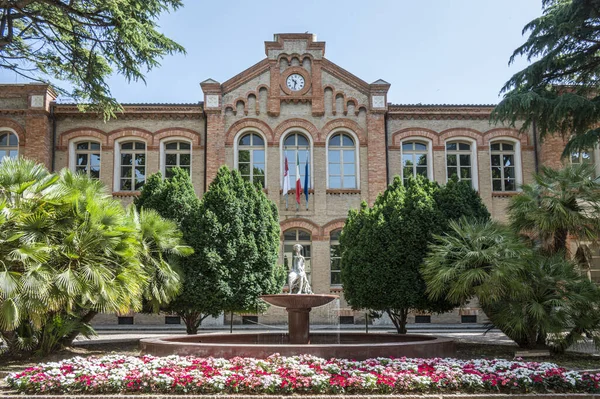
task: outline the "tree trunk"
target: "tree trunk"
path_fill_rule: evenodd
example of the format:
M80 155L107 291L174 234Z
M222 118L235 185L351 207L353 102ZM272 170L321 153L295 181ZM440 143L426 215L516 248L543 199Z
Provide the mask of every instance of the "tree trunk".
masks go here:
M72 346L73 343L79 334L79 331L76 330L62 338L60 342L62 346L68 347ZM91 310L84 315L80 318L80 322L83 323L90 323L95 316L99 312Z
M178 314L183 320L186 326L186 333L189 335L193 335L197 334L199 325L200 325L203 318L199 312L183 312Z
M555 254L562 251L566 252L567 247L568 231L565 229L558 229L554 234L554 239L552 251Z
M403 309L394 310L390 309L386 309L386 312L392 321L396 328L398 334L406 334L407 330L406 326L409 309Z
M21 355L24 353L19 350L18 343L18 338L17 334L13 331L0 331L0 335L6 344L8 349L8 353L12 355Z

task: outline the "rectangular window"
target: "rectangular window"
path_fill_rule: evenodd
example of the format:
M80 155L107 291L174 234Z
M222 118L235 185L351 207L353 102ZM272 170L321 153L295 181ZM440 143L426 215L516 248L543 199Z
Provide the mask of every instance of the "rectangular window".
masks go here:
M461 315L461 323L477 323L477 315Z
M134 317L132 316L119 316L118 319L118 325L133 325L134 323Z
M245 325L257 325L258 323L258 316L256 315L243 315L242 318L242 324Z
M471 144L463 142L451 142L446 144L446 157L447 179L449 180L455 178L461 181L466 181L473 187L472 179L473 179L472 173Z
M354 324L354 316L339 316L339 324L350 325L350 324Z
M181 324L181 318L178 316L165 316L165 324L170 325L177 325Z
M493 191L517 191L516 179L515 147L512 143L497 142L490 145L491 155L491 167L492 187Z
M415 323L431 323L431 316L429 315L415 315Z

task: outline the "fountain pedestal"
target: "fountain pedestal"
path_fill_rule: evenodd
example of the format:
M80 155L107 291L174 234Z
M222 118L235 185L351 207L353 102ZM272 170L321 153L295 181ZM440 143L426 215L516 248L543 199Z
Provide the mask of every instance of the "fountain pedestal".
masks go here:
M312 308L286 308L288 315L288 326L289 344L310 344L309 331L309 315Z
M316 294L279 294L275 295L264 295L259 297L271 305L285 308L288 313L288 326L289 344L301 344L306 345L310 343L310 312L312 308L325 305L340 297L336 295Z

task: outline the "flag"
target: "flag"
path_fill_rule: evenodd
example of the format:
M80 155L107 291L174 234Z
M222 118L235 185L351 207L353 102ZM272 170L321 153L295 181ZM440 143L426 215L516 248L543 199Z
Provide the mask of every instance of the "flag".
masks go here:
M289 173L289 171L287 155L285 155L284 173L283 178L284 179L283 184L283 193L284 195L288 195L288 191L290 190Z
M308 210L308 202L310 182L309 177L309 165L308 150L307 152L305 164L305 175L304 190L306 201L306 206Z
M298 152L296 152L297 157L296 164L296 200L297 204L300 204L300 197L302 188L301 186L299 160Z

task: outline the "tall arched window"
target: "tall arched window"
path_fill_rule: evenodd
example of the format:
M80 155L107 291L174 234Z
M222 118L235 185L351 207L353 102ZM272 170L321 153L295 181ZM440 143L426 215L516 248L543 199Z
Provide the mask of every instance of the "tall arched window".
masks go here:
M307 137L301 133L291 133L285 137L283 144L283 153L282 161L287 156L288 162L290 183L293 188L296 180L296 164L298 159L300 163L301 178L303 178L304 168L307 161L310 163L310 143ZM301 185L304 185L303 180Z
M284 253L283 255L285 268L289 271L292 271L293 261L293 249L294 245L298 244L302 245L303 249L302 255L305 257L305 270L309 283L311 283L311 235L310 233L300 229L291 229L284 232Z
M405 185L408 180L411 176L415 177L419 175L429 178L429 171L428 150L427 143L418 141L408 141L402 143L402 178Z
M18 154L18 139L17 135L11 132L0 132L0 163L5 157L12 158L17 158Z
M186 141L168 141L164 143L164 159L163 161L165 178L169 178L173 176L173 168L178 167L184 170L190 175L191 163L191 144Z
M101 147L100 143L93 141L81 141L74 143L75 155L75 160L74 167L76 172L87 174L91 177L96 178L100 178L100 171Z
M335 230L330 233L330 285L334 286L338 286L342 284L341 277L341 254L340 250L339 237L342 230Z
M447 179L453 178L453 176L457 176L460 181L467 181L473 188L473 170L472 147L471 143L464 141L454 141L446 143L446 153Z
M517 191L517 182L516 178L517 174L515 150L515 144L511 142L495 142L490 144L492 185L493 191Z
M251 133L241 136L238 142L237 167L242 177L243 178L253 183L259 183L264 189L265 185L265 172L266 168L265 147L264 139L258 134Z
M144 184L146 179L146 143L139 141L124 141L118 143L119 167L118 166L119 178L119 191L139 191Z
M350 135L341 133L332 135L328 143L328 188L333 189L357 189L357 181L356 152L354 139Z

